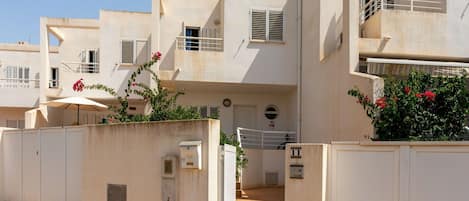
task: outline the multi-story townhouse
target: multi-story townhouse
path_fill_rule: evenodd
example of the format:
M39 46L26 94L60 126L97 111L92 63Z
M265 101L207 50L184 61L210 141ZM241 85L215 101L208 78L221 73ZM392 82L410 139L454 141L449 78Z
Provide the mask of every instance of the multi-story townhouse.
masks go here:
M151 13L101 10L99 19L41 18L41 51L41 58L42 74L47 75L41 77L41 102L71 96L82 96L108 104L116 104L116 99L103 91L87 90L80 92L73 91L72 86L78 80L83 79L83 82L90 85L100 83L115 89L121 94L127 84L127 79L137 66L148 61L150 57ZM48 118L48 126L69 125L76 123L75 111L50 108L41 110ZM59 42L57 56L59 61L58 65L53 65L50 61L52 55L46 51L50 43L49 35L54 36ZM84 111L80 117L80 123L100 123L105 114ZM143 113L145 105L143 101L135 97L130 97L130 113ZM139 81L149 84L149 75L140 77Z
M469 67L468 60L469 41L465 39L469 31L469 23L468 12L469 2L457 0L435 0L427 1L413 0L409 1L389 0L365 0L361 1L324 0L320 1L302 1L302 52L300 96L301 138L302 142L329 142L335 140L365 140L365 136L370 136L374 133L370 122L359 105L351 98L347 96L347 90L358 87L371 97L375 98L379 97L383 84L382 77L386 75L404 76L412 70L419 70L431 73L435 75L459 75Z
M15 44L0 44L0 91L2 95L0 99L0 127L25 128L25 112L39 106L40 86L39 82L40 76L40 59L39 46L29 44L26 42L19 42ZM50 47L51 63L57 64L57 47Z

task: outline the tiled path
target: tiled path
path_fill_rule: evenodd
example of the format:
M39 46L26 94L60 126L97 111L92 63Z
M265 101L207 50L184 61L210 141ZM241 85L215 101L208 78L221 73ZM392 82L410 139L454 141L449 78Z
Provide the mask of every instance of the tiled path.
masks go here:
M244 190L245 194L249 197L245 199L237 199L237 201L284 201L284 188L282 187L273 187L271 188L264 188L254 189Z

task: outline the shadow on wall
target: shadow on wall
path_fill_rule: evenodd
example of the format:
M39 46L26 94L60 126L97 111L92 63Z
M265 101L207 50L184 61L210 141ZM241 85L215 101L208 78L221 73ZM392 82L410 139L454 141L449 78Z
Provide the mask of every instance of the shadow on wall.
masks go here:
M119 89L115 89L120 95L125 94L124 90L126 89L128 84L127 82L130 77L138 65L134 66L136 67L130 68L126 66L117 66L114 71L127 71L126 75L122 82L119 86L120 87ZM145 61L144 63L149 62L151 58L151 50L150 46L151 42L151 34L150 34L144 47L136 56L138 60ZM136 82L143 83L148 85L152 82L150 73L146 72L144 72L138 76ZM110 79L110 80L111 82L116 80Z
M199 37L212 38L223 38L223 27L222 25L223 21L221 13L222 6L221 1L218 1L216 5L204 26L200 25L200 30ZM173 41L169 48L167 52L163 52L163 57L160 64L160 70L173 71L181 67L175 65L176 56L175 52L178 47L177 41L176 37L181 36L185 36L185 25L184 21L179 21L180 27L179 34L173 37L170 37ZM196 25L190 25L193 26L198 26ZM183 42L181 45L185 44ZM182 48L184 47L179 47Z
M292 85L296 85L297 70L298 66L297 64L298 42L295 38L297 38L298 27L295 21L289 21L297 12L297 4L295 0L288 0L283 8L285 22L283 38L284 42L251 42L248 34L241 40L240 45L236 44L233 46L238 48L234 53L233 58L235 63L240 63L240 65L248 65L248 71L246 72L242 81L246 83L259 83L259 79L261 76L266 84L275 84L280 81L282 85L290 81ZM248 63L246 62L250 58L243 58L243 52L252 52L252 50L258 50L252 61Z

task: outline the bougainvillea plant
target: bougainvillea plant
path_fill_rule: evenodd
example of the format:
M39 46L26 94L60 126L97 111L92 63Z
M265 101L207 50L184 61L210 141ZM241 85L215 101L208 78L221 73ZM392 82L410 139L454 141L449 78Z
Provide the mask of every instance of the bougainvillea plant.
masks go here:
M160 60L162 55L160 52L152 53L151 61L139 66L131 75L127 81L127 84L123 94L120 94L115 90L102 84L97 84L86 86L83 83L83 79L78 80L73 86L73 90L79 92L83 91L83 88L91 90L101 90L117 98L118 106L109 106L109 109L114 113L109 116L109 122L125 122L148 121L178 120L189 119L199 119L200 117L199 113L191 108L181 106L176 104L177 98L183 93L179 92L172 92L162 86L155 72L150 67ZM128 112L129 106L129 98L131 95L135 95L139 96L150 105L152 109L149 114L130 115ZM145 72L148 73L152 76L152 81L155 82L157 87L152 88L146 84L142 83L136 81L138 77Z
M348 91L348 94L357 98L357 103L361 104L367 115L372 119L372 123L375 129L375 136L372 140L393 141L401 140L406 141L438 141L461 140L465 132L466 119L469 107L469 94L467 89L466 76L450 77L432 77L431 75L417 72L412 72L407 79L385 78L384 95L373 102L370 98L361 92L356 88Z

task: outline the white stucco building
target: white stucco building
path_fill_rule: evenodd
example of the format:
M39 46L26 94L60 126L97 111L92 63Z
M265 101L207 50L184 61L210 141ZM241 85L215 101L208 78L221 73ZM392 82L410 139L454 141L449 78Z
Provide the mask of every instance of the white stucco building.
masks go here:
M201 0L197 1L175 0L152 0L152 13L101 10L99 19L41 18L41 46L22 44L0 46L0 66L5 73L10 66L27 66L30 70L27 78L18 71L15 75L8 73L0 81L0 90L16 95L0 99L0 126L23 125L27 127L71 125L77 120L73 112L41 107L40 102L71 96L84 96L108 104L116 103L114 98L102 92L86 90L80 93L72 91L72 84L83 77L85 84L104 84L122 92L130 75L137 66L149 60L151 52L161 51L163 56L160 62L154 67L165 87L184 92L178 102L183 105L197 107L204 117L218 116L221 121L221 130L227 133L236 133L239 128L247 147L256 148L249 151L251 168L244 173L255 180L244 185L253 186L268 184L269 173L277 173L278 185L283 183L283 150L284 142L294 141L327 143L333 140L360 140L373 133L370 121L352 98L347 96L347 91L356 86L375 98L384 83L380 76L386 74L407 74L413 66L432 73L456 73L469 66L469 43L465 38L469 33L468 2L461 0L429 0L425 1L373 0ZM145 112L145 102L133 96L129 108L131 113ZM80 117L80 122L99 123L106 114L84 113ZM27 87L9 88L10 78L23 87L28 79ZM50 46L50 36L56 37L60 43L57 47ZM41 109L30 112L25 123L24 111L40 107ZM148 75L139 80L151 85ZM46 122L37 123L38 116L43 116Z

